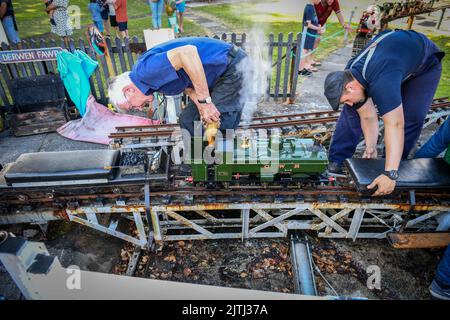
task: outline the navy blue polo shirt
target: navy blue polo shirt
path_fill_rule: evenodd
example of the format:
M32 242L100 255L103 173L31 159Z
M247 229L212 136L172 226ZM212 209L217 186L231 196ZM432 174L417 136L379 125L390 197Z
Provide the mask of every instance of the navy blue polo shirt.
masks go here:
M367 55L361 59L350 69L353 75L365 88L369 97L371 97L381 116L397 108L402 104L401 89L402 83L408 76L416 71L423 62L425 55L425 41L429 40L423 35L414 31L410 31L400 30L388 36L380 42L377 46L374 54L369 62L366 72L366 81L363 77L363 70ZM351 59L345 69L349 69L354 59ZM390 30L384 32L379 34L375 39Z
M193 88L192 82L186 72L182 69L176 71L170 62L167 55L167 51L179 47L187 45L193 45L197 47L199 55L203 65L208 85L211 88L221 75L225 72L228 62L228 54L232 45L223 41L202 37L191 37L187 38L179 38L156 46L145 52L138 60L133 67L130 76L132 81L144 94L149 95L156 91L168 95L177 95L187 88Z

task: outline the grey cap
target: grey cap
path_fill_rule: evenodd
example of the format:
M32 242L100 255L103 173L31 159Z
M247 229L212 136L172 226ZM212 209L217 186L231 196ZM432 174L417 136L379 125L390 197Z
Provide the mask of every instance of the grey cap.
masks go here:
M324 87L324 93L327 99L333 110L337 111L339 109L340 101L343 93L345 77L345 71L336 71L328 74L325 80Z

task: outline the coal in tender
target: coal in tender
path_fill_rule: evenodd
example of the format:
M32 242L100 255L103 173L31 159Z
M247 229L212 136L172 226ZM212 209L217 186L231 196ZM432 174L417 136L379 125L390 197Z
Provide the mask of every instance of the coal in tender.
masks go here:
M144 151L135 151L131 152L126 152L122 153L120 166L129 166L144 165L146 160L146 152Z

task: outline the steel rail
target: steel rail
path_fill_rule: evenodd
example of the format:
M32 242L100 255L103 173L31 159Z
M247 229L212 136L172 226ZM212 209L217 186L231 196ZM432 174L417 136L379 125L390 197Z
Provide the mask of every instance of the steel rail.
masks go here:
M295 189L287 190L277 186L277 188L263 188L254 186L254 188L236 187L234 189L220 190L209 189L205 187L192 187L181 189L163 189L152 191L152 198L183 197L193 196L198 197L225 196L230 197L241 198L259 196L283 197L296 196L312 197L321 198L325 198L330 196L351 197L359 199L370 199L377 203L380 198L360 193L350 187L320 186L308 189ZM137 192L117 194L113 193L96 193L73 195L55 195L51 198L47 197L34 198L28 197L23 200L17 199L27 193L23 192L17 195L15 199L9 198L0 199L0 203L15 205L29 203L48 203L64 201L72 202L80 200L113 199L139 199L143 197L143 192ZM431 199L446 199L450 202L448 190L428 190L416 192L416 199L425 199L429 201ZM400 190L390 196L382 199L385 201L397 201L402 198L409 198L409 192Z
M341 112L327 111L318 112L282 115L255 118L249 125L240 125L239 128L250 129L278 128L316 124L324 124L337 121L340 113ZM155 137L159 136L166 137L171 135L179 128L179 124L162 124L164 125L142 126L135 126L117 127L116 130L121 131L109 134L109 138L115 139L128 138L134 138ZM450 102L447 97L435 99L433 104L431 105L430 110L435 110L450 107ZM279 119L290 119L283 121L276 121ZM334 115L332 116L320 117L324 115ZM264 121L275 120L270 122L266 122Z

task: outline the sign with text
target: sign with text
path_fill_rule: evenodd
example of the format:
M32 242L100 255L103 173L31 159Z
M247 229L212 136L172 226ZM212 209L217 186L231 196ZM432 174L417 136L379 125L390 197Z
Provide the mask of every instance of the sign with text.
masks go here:
M41 61L45 61L56 60L56 56L58 52L62 51L62 48L58 47L54 47L52 48L29 49L21 50L16 50L0 51L0 63L6 64L11 63L19 63Z

